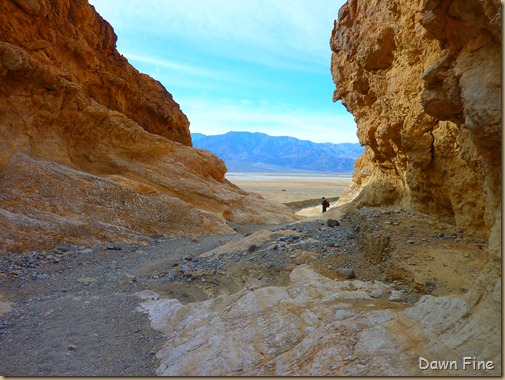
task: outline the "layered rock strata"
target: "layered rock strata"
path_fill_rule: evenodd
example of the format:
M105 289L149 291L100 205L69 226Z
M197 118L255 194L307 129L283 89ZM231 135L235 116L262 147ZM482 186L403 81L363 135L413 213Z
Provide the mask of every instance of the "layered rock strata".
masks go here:
M258 196L250 195L228 182L224 177L226 170L225 164L212 153L192 148L188 120L176 102L160 83L134 69L116 50L116 36L113 30L86 1L8 0L0 3L0 244L0 251L18 251L46 249L58 244L94 244L114 240L141 240L153 235L198 235L212 233L233 232L227 223L276 223L292 220L294 216L288 208L268 203Z
M166 335L166 343L157 355L161 362L156 374L163 376L416 376L425 375L438 376L463 375L470 376L497 375L501 372L500 349L487 341L495 333L487 325L479 323L461 323L470 308L469 302L455 296L434 297L427 295L410 308L377 296L388 292L389 287L381 282L337 281L319 275L306 266L299 266L290 273L290 285L283 287L266 287L258 289L244 289L231 295L223 295L206 301L184 304L175 299L161 299L155 292L145 291L137 294L145 300L140 308L148 313L153 327ZM464 356L491 363L494 368L479 368L463 364ZM425 367L433 361L456 364L443 368ZM467 353L461 356L463 344Z
M341 203L352 201L356 206L395 204L425 212L461 227L477 236L487 238L495 221L495 212L500 208L501 190L501 167L500 163L501 141L501 9L499 1L453 0L416 2L403 0L390 2L350 0L341 8L331 37L332 61L331 69L336 88L333 101L340 100L355 117L359 139L366 151L356 164L352 189L341 199Z

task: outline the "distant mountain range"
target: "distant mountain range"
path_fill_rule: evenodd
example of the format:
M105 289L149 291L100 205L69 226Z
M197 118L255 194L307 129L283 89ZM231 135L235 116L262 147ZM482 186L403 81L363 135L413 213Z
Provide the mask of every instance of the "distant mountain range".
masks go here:
M343 143L339 144L327 143L317 143L285 136L279 137L261 133L241 132L229 132L225 134L208 136L200 133L192 133L191 135L194 147L204 149L212 152L222 159L226 164L229 172L274 172L338 173L347 173L352 172L355 161L365 150L359 143Z

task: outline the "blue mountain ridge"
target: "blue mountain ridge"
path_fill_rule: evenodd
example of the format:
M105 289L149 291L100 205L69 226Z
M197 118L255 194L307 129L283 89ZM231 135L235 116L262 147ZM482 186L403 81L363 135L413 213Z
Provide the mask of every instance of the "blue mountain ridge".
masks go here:
M272 136L257 132L229 132L221 135L207 135L199 133L191 133L193 146L210 151L215 154L225 162L229 172L259 172L292 173L296 172L305 173L349 173L353 171L355 161L364 152L364 148L358 143L316 143L306 140L301 140L286 136Z

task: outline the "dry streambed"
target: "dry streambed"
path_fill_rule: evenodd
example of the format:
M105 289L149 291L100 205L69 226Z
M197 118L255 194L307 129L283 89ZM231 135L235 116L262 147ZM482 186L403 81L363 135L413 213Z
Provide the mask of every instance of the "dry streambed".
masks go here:
M236 226L242 234L212 236L190 239L169 239L159 236L144 246L122 245L103 247L61 247L52 251L2 257L1 268L2 301L9 301L13 310L4 314L0 321L1 356L0 373L11 376L201 374L278 374L402 374L406 371L398 366L399 346L387 336L385 324L392 318L392 313L411 307L428 293L434 296L465 295L484 265L483 242L465 236L452 226L440 223L424 215L401 210L365 208L348 212L334 225L322 219L260 229ZM380 364L365 352L369 338L389 352ZM182 329L189 323L181 315L198 315L209 320L191 329ZM340 352L322 335L349 341ZM232 344L240 329L248 332L248 344ZM302 364L290 367L292 358L304 357ZM335 369L324 364L330 360L342 364ZM276 313L261 314L266 304ZM368 338L359 331L370 329L373 324L379 327L368 331ZM141 302L150 319L137 309ZM222 355L225 343L234 349ZM221 324L207 323L216 318L225 322ZM338 336L327 335L331 326ZM196 366L205 359L209 366ZM320 324L325 318L332 323Z

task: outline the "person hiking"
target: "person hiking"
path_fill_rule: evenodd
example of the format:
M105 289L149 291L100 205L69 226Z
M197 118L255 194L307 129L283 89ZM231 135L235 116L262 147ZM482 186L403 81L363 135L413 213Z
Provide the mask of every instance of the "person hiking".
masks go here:
M321 202L322 208L322 213L325 213L327 208L331 205L330 204L325 198L326 197L322 197L322 204Z

